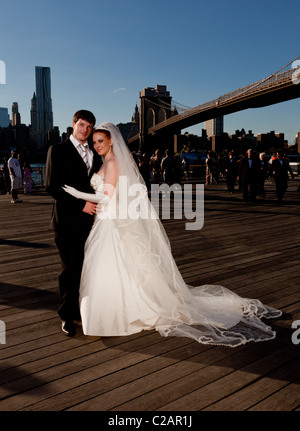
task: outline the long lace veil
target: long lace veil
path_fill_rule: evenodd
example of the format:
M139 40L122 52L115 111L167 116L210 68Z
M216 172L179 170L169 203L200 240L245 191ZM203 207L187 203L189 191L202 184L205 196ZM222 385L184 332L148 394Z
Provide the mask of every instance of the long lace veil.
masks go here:
M108 130L111 134L113 150L119 168L119 181L116 188L116 197L117 215L113 221L116 225L120 236L120 241L129 241L134 247L134 267L138 273L139 287L149 302L150 295L153 306L157 311L158 317L155 329L164 335L191 337L204 344L219 344L234 347L250 341L260 341L275 338L275 332L261 320L262 317L275 318L280 316L281 312L263 304L259 300L242 298L223 286L212 285L190 286L185 283L172 256L170 244L165 231L148 197L147 188L136 163L123 139L119 130L113 123L105 122L95 128L95 130ZM157 286L153 286L153 267L158 269L160 282Z

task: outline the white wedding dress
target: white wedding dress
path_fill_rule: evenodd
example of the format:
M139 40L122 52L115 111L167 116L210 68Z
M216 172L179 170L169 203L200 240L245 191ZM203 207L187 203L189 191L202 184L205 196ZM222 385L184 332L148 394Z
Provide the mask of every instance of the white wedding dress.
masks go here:
M145 330L155 329L165 336L172 335L191 337L202 343L228 345L234 347L252 340L261 341L274 338L275 334L270 327L261 321L261 317L278 317L281 313L277 310L267 307L257 300L242 298L222 286L206 285L198 287L186 286L174 261L167 240L160 245L160 254L151 253L144 241L142 230L130 230L130 222L109 217L109 204L106 210L98 215L86 243L85 256L80 287L80 303L83 331L86 335L97 336L119 336L132 334ZM94 174L91 183L95 190L102 193L104 181L98 174ZM167 269L161 266L161 254L172 265Z
M110 131L114 156L118 166L119 181L116 186L112 199L103 198L104 180L99 174L94 174L91 180L96 195L86 195L69 187L64 190L78 198L89 200L95 197L95 202L102 202L103 211L97 214L95 221L85 246L85 257L82 270L80 290L80 307L84 334L92 336L123 336L154 329L164 336L191 337L200 343L235 347L251 341L263 341L273 339L276 335L272 328L263 322L262 318L276 318L282 315L280 311L263 304L259 300L242 298L223 286L205 285L195 287L187 285L184 281L173 258L169 241L165 231L158 217L124 217L120 215L137 203L129 192L124 204L124 190L121 179L125 178L129 191L131 186L143 188L144 192L139 195L138 204L142 214L149 214L154 209L148 198L147 189L135 163L117 127L110 123L104 123L95 129Z

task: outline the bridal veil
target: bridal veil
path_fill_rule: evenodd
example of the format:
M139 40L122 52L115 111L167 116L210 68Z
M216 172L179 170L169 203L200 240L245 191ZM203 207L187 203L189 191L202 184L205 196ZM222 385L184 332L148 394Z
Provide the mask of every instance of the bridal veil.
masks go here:
M265 305L256 299L243 298L223 286L215 285L190 286L185 283L172 255L169 239L155 210L148 197L147 189L134 158L126 145L118 128L111 123L105 122L95 128L95 131L108 130L111 136L113 150L119 171L119 180L117 184L112 202L108 205L109 209L107 215L118 234L119 242L134 251L128 255L126 264L131 271L128 280L130 290L135 285L137 296L147 303L147 309L152 309L156 316L153 326L162 336L175 336L190 337L201 343L235 347L250 341L264 341L275 337L275 332L261 318L276 318L280 316L281 312ZM101 223L105 222L102 215ZM141 314L144 306L141 305Z

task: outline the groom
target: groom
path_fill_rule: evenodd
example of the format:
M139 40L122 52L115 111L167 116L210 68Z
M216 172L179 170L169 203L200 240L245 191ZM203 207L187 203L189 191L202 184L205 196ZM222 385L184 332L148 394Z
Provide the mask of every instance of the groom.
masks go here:
M98 170L101 164L100 160L87 143L96 121L94 116L89 110L79 110L74 115L72 124L74 133L65 141L50 147L48 151L45 176L45 190L55 199L52 216L51 226L55 233L55 242L58 249L61 261L61 272L59 276L59 287L61 302L58 313L62 321L62 331L69 336L75 335L76 326L75 321L81 320L79 306L79 289L81 272L84 255L84 245L92 226L96 209L96 204L75 198L63 190L62 186L69 185L83 192L95 193L90 184L91 175Z

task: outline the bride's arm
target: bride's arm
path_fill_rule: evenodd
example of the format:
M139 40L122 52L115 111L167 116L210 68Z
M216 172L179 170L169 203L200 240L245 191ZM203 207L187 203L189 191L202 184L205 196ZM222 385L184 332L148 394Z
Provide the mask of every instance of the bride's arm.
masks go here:
M85 200L85 201L94 203L105 202L108 200L108 197L102 193L98 191L97 191L93 194L79 191L71 186L65 185L64 187L63 185L63 189L71 195L79 199Z
M118 176L117 165L115 160L108 161L105 173L105 180L103 193L98 191L93 194L82 192L65 184L62 188L68 193L78 199L87 200L85 201L103 204L107 204L112 197L114 193L117 181L117 174Z

